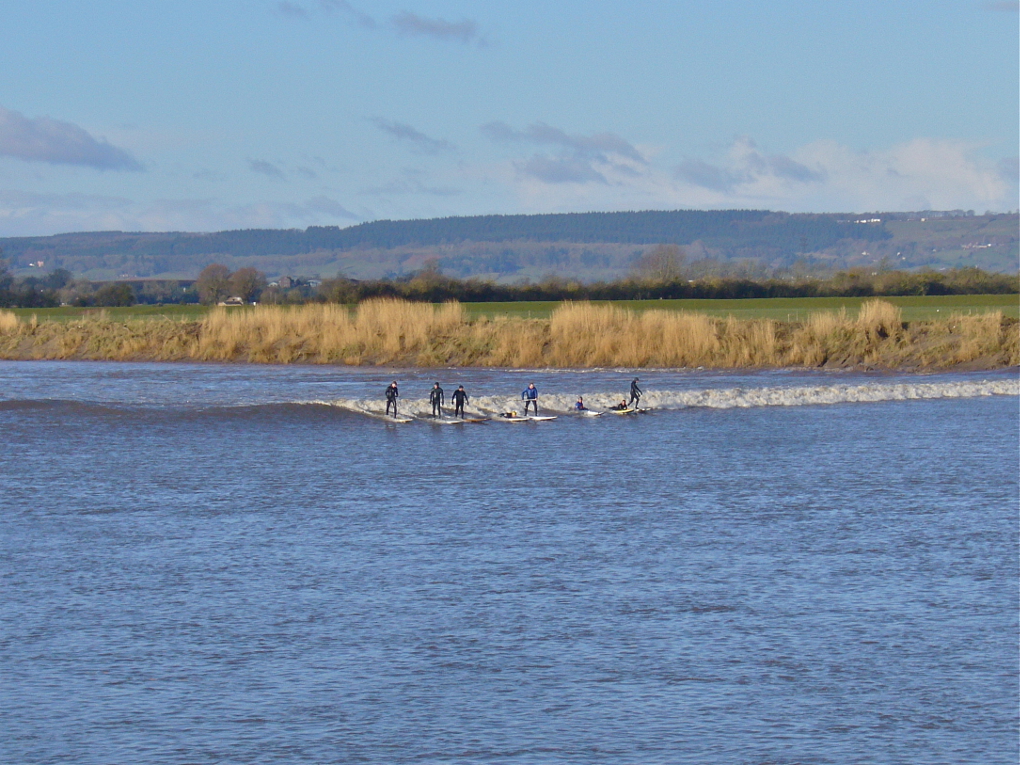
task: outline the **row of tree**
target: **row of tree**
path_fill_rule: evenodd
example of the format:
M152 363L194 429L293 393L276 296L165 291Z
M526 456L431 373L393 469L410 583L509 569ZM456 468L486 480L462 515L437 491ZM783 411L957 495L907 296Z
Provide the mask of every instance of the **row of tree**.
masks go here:
M202 270L195 284L200 301L204 304L216 304L230 298L237 298L246 303L256 302L267 285L266 275L252 267L241 268L232 273L224 264L211 264Z
M299 281L268 284L265 275L252 267L232 272L220 263L206 267L195 282L172 281L99 283L73 279L71 272L59 269L45 276L15 279L0 260L0 307L103 306L128 306L140 303L204 303L211 306L233 297L244 303L294 304L322 302L353 304L374 297L391 297L423 302L489 302L646 299L889 296L969 294L1020 294L1020 275L993 274L974 268L934 271L850 270L828 275L718 273L710 270L703 273L698 262L688 263L679 249L667 246L653 249L641 260L631 278L610 282L582 283L552 277L538 283L507 284L477 279L455 279L443 275L435 260L410 277L365 281L341 277L320 281Z

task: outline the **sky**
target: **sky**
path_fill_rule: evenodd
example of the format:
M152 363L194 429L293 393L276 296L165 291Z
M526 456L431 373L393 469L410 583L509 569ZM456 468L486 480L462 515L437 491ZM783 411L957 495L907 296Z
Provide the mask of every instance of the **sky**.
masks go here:
M1020 3L965 0L646 1L477 2L389 0L3 0L0 11L0 237L97 230L185 231L349 225L364 221L465 215L666 209L750 208L805 212L948 209L1017 210L1020 131Z

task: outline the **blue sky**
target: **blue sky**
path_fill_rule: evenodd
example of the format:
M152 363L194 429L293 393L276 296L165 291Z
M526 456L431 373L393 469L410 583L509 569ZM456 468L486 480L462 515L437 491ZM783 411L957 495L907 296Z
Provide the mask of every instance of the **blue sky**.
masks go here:
M447 2L328 0L149 0L4 0L0 13L0 237L88 230L194 230L351 224L366 220L479 214L649 209L754 207L803 212L935 209L1014 210L1018 205L1020 15L1017 2L947 1L771 2Z

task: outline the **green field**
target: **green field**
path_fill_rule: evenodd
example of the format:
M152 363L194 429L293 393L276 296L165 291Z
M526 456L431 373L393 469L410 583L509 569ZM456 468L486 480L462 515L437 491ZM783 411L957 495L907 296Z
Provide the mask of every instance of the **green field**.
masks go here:
M592 301L597 304L613 305L634 310L662 309L691 311L719 317L733 316L740 319L769 318L782 321L804 320L812 312L838 310L845 307L848 313L856 313L862 303L869 298L775 298L769 299L719 300L712 299ZM1007 316L1020 318L1020 295L957 295L953 296L888 297L880 298L901 307L905 321L939 318L956 312L979 313L1000 310ZM469 303L464 305L471 316L513 315L528 318L547 318L560 303L556 301L501 303Z
M201 319L211 309L205 306L194 304L186 305L138 305L129 307L81 308L67 306L55 308L23 308L9 309L22 318L28 318L35 314L40 320L66 321L89 316L97 316L104 312L110 319L119 320L158 318L173 318L191 320Z
M647 300L593 301L599 304L609 304L634 310L662 309L691 311L719 317L733 316L739 319L768 318L781 321L805 320L811 312L837 310L844 308L853 315L867 298L776 298L770 299L720 300ZM1008 317L1020 318L1020 295L957 295L953 296L887 297L880 298L901 307L905 321L939 318L955 313L981 313L998 310ZM65 321L103 312L114 320L157 318L170 318L198 320L211 309L198 305L139 306L118 308L80 308L12 309L23 319L35 315L41 320ZM503 315L529 318L548 318L560 301L533 301L526 302L464 303L470 317Z

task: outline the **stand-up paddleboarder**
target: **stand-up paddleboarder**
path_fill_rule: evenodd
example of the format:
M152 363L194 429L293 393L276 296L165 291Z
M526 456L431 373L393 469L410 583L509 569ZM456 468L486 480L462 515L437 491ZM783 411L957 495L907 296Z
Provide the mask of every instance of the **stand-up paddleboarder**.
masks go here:
M438 381L434 384L434 388L430 391L429 400L432 406L432 417L442 417L441 407L445 401L444 392Z
M464 406L468 401L468 396L465 391L463 385L460 385L451 397L455 406L454 417L460 416L462 420L464 417Z
M635 409L639 406L640 399L643 394L643 392L638 385L639 378L634 378L630 387L630 400L627 405L629 408L632 404Z
M530 383L528 387L522 392L521 398L525 401L524 416L528 416L529 407L534 406L534 415L537 416L539 412L538 409L538 391L534 383Z
M399 397L398 386L396 381L393 381L386 389L385 393L386 401L386 414L389 415L392 406L392 415L395 419L397 416L397 401Z

